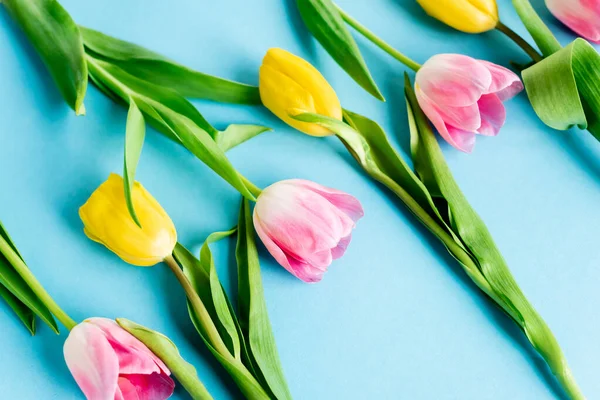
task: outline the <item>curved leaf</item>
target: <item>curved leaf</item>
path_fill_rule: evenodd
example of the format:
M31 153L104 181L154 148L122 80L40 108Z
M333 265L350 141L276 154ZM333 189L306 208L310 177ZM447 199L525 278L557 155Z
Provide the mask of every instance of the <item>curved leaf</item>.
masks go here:
M376 98L383 101L385 100L378 88L372 77L356 43L347 28L340 14L331 0L296 0L300 14L305 24L309 30L331 56L359 85Z
M4 4L12 17L20 26L41 57L69 106L79 115L85 114L85 108L83 103L87 86L87 67L84 57L84 51L83 42L78 28L70 16L56 0L4 0Z
M261 104L258 87L237 82L198 72L174 62L161 55L134 44L114 38L97 31L80 26L85 46L94 53L109 60L130 74L139 78L176 91L182 96L186 97L206 99L220 102L244 104Z
M542 121L550 127L561 130L566 130L576 125L582 129L587 129L600 140L600 56L594 48L589 43L582 39L576 39L573 43L523 71L523 81L530 100L535 111Z
M137 167L141 154L145 136L145 122L142 114L133 99L129 100L129 108L126 127L125 148L124 153L124 174L123 172L125 196L127 207L132 218L138 226L142 227L135 212L132 196L133 187L135 180L135 175Z
M167 337L162 334L131 321L121 318L117 318L116 322L124 329L143 343L167 366L174 376L183 386L193 399L202 400L212 400L213 398L200 380L194 367L182 358L179 351L174 343Z

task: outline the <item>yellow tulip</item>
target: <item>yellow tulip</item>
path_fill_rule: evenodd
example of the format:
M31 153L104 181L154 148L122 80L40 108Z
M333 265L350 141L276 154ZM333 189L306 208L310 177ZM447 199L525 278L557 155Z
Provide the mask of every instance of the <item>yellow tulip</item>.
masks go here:
M177 234L173 223L170 218L160 205L139 182L135 182L132 193L133 203L142 228L136 224L131 217L127 208L124 193L124 181L119 175L111 174L106 182L100 185L84 205L80 208L79 214L84 226L84 232L90 239L102 244L128 263L139 266L152 266L162 261L171 254L177 242Z
M260 68L259 79L259 85L261 100L268 109L289 125L303 132L313 136L326 136L334 133L316 124L298 121L289 116L304 113L314 113L342 120L342 111L340 102L334 90L316 68L306 61L282 49L272 47L267 53Z
M494 29L497 25L499 21L498 10L496 0L416 0L429 15L458 30L468 33L482 33Z

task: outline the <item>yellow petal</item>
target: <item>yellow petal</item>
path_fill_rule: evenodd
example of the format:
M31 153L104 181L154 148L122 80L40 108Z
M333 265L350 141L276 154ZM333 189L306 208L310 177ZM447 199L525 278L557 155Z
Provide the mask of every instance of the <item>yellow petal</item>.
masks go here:
M79 209L79 214L84 224L84 232L91 239L104 245L128 263L139 266L151 266L161 261L172 253L177 241L177 234L172 221L160 205L139 183L135 182L132 193L133 202L138 217L142 227L137 226L130 216L125 201L123 180L119 175L111 174L106 182L99 186L84 205Z
M319 125L297 121L289 116L290 110L300 110L332 117L342 120L342 111L340 102L334 90L320 73L310 64L304 60L282 49L270 49L264 57L259 76L259 86L262 102L267 108L289 125L305 133L315 136L324 136L333 134Z
M491 30L495 28L499 20L496 0L416 0L428 14L442 22L458 30L468 33L479 33Z

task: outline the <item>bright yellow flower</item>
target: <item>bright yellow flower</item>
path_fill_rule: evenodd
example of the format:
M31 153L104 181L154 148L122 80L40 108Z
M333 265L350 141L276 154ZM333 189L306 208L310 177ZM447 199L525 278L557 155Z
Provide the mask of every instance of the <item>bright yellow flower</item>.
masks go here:
M124 181L118 174L111 174L106 182L99 186L84 205L79 210L80 217L84 224L84 232L91 239L104 245L128 263L139 266L152 266L162 261L171 254L177 242L177 235L173 222L157 201L147 192L139 182L135 182L132 193L133 203L142 228L136 224L131 217L127 208L124 193Z
M342 111L340 102L334 90L316 68L306 61L284 50L277 48L271 48L267 53L260 68L259 81L259 87L262 102L268 109L289 125L303 132L313 136L323 136L332 135L330 131L316 124L298 121L292 118L289 114L314 113L342 120Z
M416 0L429 15L458 30L468 33L479 33L488 31L494 29L498 23L499 19L496 0Z

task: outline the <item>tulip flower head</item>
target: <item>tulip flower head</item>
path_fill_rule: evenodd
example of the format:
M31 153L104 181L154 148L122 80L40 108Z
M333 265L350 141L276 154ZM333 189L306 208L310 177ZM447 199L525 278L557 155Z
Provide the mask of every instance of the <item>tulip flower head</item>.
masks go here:
M360 202L352 196L343 192L328 188L306 180L294 179L278 182L266 188L258 198L253 216L255 229L267 249L276 260L293 275L306 282L318 282L333 260L342 257L351 239L351 233L356 223L364 214Z
M498 23L499 19L498 10L496 0L416 0L426 12L429 15L450 26L455 29L468 33L481 33L494 29Z
M290 115L295 115L303 113L314 113L342 120L342 110L340 102L334 90L316 68L304 60L282 49L272 48L267 53L260 68L259 79L259 89L262 102L268 109L289 125L303 132L313 136L326 136L334 133L316 124L304 122L293 119Z
M114 321L103 318L91 318L74 327L71 331L64 345L64 356L68 367L75 380L88 400L137 400L142 399L163 400L169 398L174 391L175 383L170 377L170 372L161 360L157 357L141 342L122 328Z
M564 24L579 35L595 43L600 43L600 0L546 0L546 4L552 14Z
M496 136L505 122L506 114L503 102L523 90L523 85L516 74L507 69L489 62L474 59L463 55L451 54L441 54L432 57L420 68L416 75L415 87L416 97L423 111L444 139L454 147L465 152L471 152L474 146L476 134L491 136Z
M177 242L177 234L172 221L160 205L144 188L139 182L135 182L132 194L135 210L140 221L141 227L134 222L130 215L125 201L123 180L119 175L111 174L106 182L100 185L83 206L79 210L80 217L84 224L84 232L91 239L104 245L128 263L139 266L151 266L160 262L171 254Z

